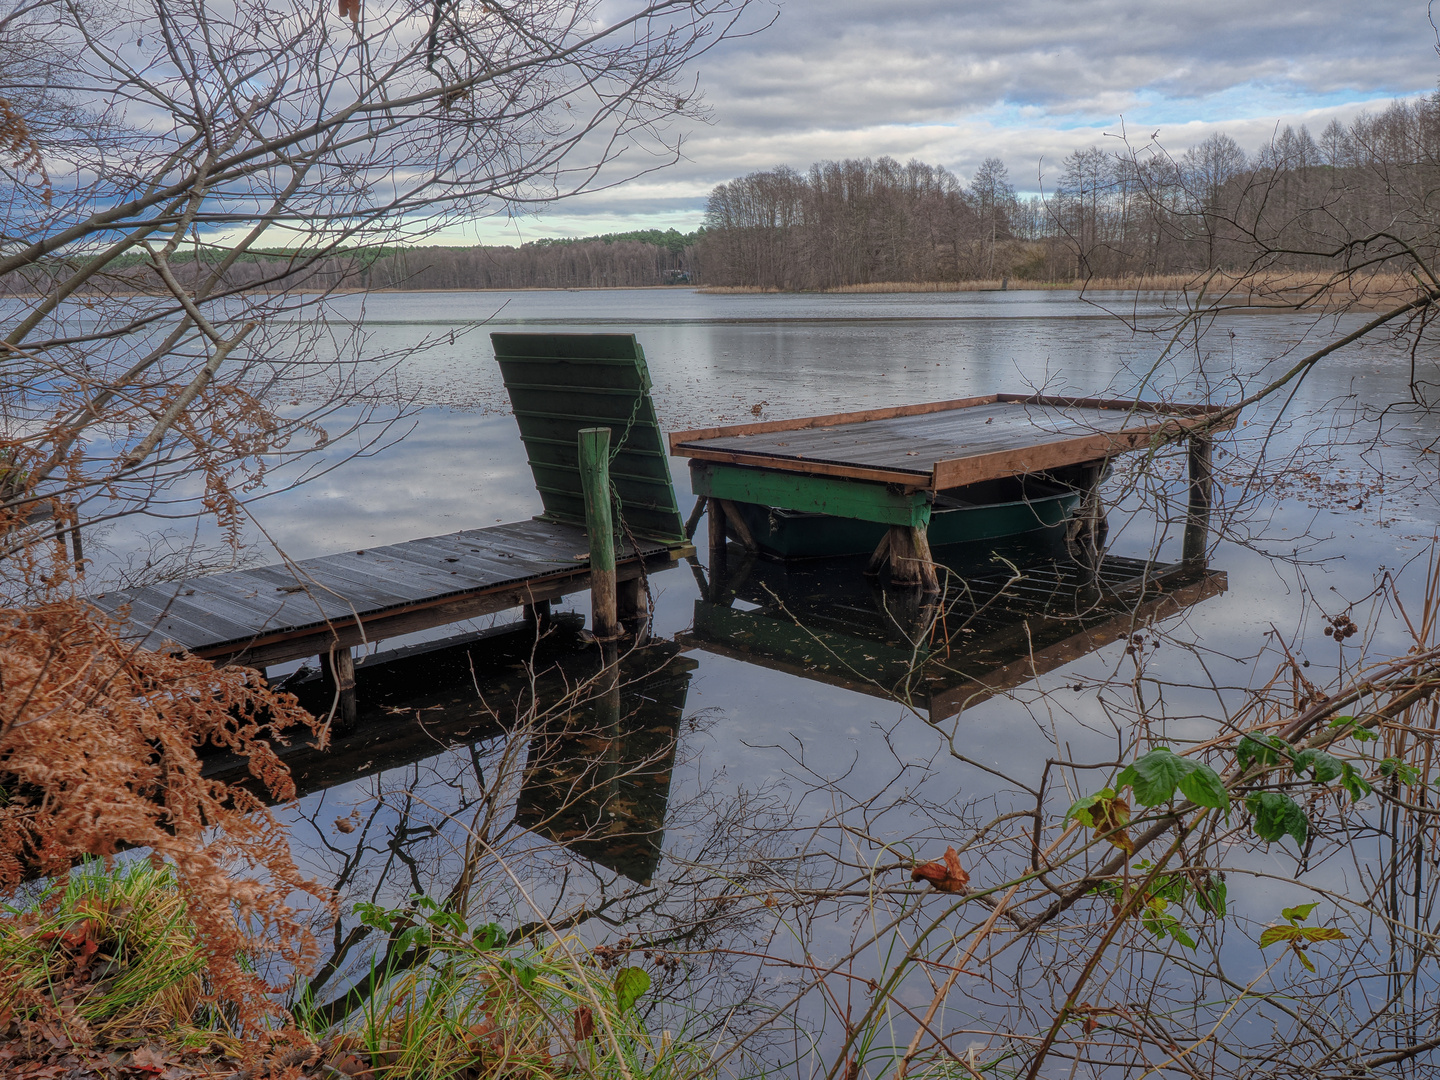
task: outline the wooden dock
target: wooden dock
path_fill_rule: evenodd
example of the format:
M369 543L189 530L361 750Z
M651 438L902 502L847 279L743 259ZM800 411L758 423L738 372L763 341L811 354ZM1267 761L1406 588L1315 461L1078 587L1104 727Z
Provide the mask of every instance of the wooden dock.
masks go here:
M178 648L220 664L236 663L259 668L319 655L334 689L342 727L356 716L353 647L520 607L533 622L543 621L551 601L573 592L592 590L592 609L606 612L606 637L625 629L638 633L649 612L643 579L695 550L685 538L652 401L644 354L632 334L494 334L492 339L544 512L534 519L275 565L93 595L92 604L127 621L129 637L146 648ZM598 458L583 453L589 445L605 447Z
M589 587L588 542L584 528L562 523L530 520L254 569L219 574L91 596L91 603L113 614L126 613L134 638L149 649L177 645L202 658L262 668L514 608L537 605ZM626 542L617 551L617 578L628 582L672 564L673 545L643 541L637 550Z
M1086 493L1086 514L1097 520L1100 513L1094 492L1110 457L1182 439L1190 441L1190 489L1184 560L1199 565L1206 549L1211 490L1210 429L1203 425L1221 407L1034 395L994 394L975 397L846 413L673 432L668 436L672 454L690 458L694 493L709 500L712 551L721 552L729 534L751 549L733 504L740 502L882 523L891 527L871 563L875 570L888 559L894 581L938 586L925 532L936 495L976 490L990 482L1044 474Z

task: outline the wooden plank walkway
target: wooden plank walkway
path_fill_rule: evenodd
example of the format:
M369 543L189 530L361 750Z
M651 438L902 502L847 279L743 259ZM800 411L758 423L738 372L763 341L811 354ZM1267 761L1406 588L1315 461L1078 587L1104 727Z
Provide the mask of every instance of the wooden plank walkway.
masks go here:
M97 608L128 618L131 638L149 648L178 645L203 658L262 667L551 599L589 588L588 542L583 526L536 519L299 561L90 596ZM626 581L667 566L684 550L671 543L639 539L635 545L617 541L617 580Z
M799 419L672 432L669 447L678 456L810 474L898 484L907 488L936 491L1096 460L1149 444L1158 433L1178 438L1220 407L1166 405L1155 403L1000 394Z

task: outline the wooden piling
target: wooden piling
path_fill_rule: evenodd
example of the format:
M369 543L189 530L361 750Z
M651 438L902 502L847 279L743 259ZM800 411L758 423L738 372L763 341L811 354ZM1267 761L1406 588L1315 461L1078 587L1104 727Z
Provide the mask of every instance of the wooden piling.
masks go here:
M617 617L621 624L641 638L645 636L645 625L648 621L649 614L648 595L643 577L635 577L617 583Z
M922 578L918 564L919 560L912 542L912 529L907 526L892 525L889 530L889 546L890 582L896 585L916 585L921 583Z
M322 664L322 683L331 698L330 725L332 733L344 734L354 730L358 713L354 659L350 648L337 645L331 649Z
M1182 561L1189 566L1202 568L1206 565L1209 540L1209 524L1213 495L1212 441L1207 436L1201 435L1189 439L1188 465L1189 487L1186 524L1183 538Z
M921 583L926 593L936 593L940 591L938 576L925 529L912 527L910 531L911 535L911 545L917 558Z
M609 473L610 428L585 428L578 432L579 469L583 488L589 549L592 613L592 631L598 640L612 640L620 634L616 604L615 549Z
M543 629L549 622L551 610L550 600L539 600L523 605L522 611L525 623L536 631Z
M736 538L747 551L757 551L758 547L745 521L738 508L732 500L726 499L719 500L730 530Z

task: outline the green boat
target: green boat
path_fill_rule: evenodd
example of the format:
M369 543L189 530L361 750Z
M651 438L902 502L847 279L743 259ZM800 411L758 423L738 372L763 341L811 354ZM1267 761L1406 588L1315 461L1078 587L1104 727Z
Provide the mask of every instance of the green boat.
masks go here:
M994 481L935 496L927 532L931 547L1003 538L1063 526L1083 496L1075 489L1029 477ZM786 560L868 554L874 550L889 527L873 522L740 502L735 503L761 553Z

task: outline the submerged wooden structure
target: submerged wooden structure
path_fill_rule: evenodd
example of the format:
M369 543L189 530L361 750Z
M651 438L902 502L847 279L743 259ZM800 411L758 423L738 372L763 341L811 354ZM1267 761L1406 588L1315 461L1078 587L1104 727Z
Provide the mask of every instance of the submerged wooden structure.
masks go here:
M599 636L612 636L618 620L635 627L648 613L643 579L693 551L683 532L642 350L632 334L494 334L492 339L544 510L538 518L268 566L95 595L92 604L127 620L132 639L149 648L179 647L218 664L237 663L260 668L319 655L333 687L342 726L356 717L353 647L521 607L532 621L545 619L550 601L599 585L595 607L610 619ZM612 448L582 463L585 447L601 445L594 432L609 428Z
M1210 418L1221 407L1035 395L993 394L961 399L810 417L672 432L668 438L672 454L689 458L693 491L708 502L712 558L721 557L731 535L750 551L757 547L739 504L821 514L885 525L889 529L872 556L871 571L889 565L893 582L939 588L927 531L937 499L948 494L984 503L984 485L1041 475L1083 494L1082 522L1094 533L1101 517L1095 490L1111 456L1180 439L1190 440L1190 492L1183 558L1195 566L1205 558L1211 495Z

